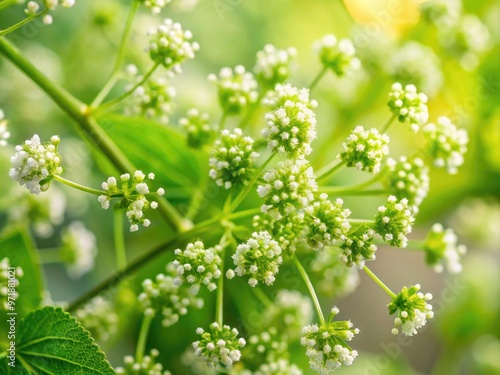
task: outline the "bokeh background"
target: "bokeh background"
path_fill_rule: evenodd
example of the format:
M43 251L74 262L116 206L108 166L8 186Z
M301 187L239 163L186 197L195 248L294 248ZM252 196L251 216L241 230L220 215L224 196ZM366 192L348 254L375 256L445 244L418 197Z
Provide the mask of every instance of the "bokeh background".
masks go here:
M208 74L218 72L221 67L240 64L252 69L256 52L269 42L280 48L295 47L298 53L291 82L298 87L307 86L321 68L312 44L327 33L354 39L364 69L341 80L328 73L311 95L318 100L319 135L312 157L316 166L324 165L339 153L342 140L355 125L380 127L387 118L386 95L394 80L414 83L429 96L430 121L444 114L469 131L471 139L465 165L452 177L442 170L431 169L431 192L421 208L411 239L422 239L435 221L454 228L468 248L461 275L437 274L425 264L424 253L381 247L371 268L394 290L415 282L433 294L436 316L419 335L405 340L391 335L392 319L387 313L387 296L361 272L320 298L325 309L334 304L340 308L342 318L351 319L362 332L352 344L361 353L352 367L338 371L347 374L500 374L500 21L500 1L462 1L463 13L473 15L486 29L464 25L464 41L448 44L437 26L421 21L415 1L311 0L227 0L175 1L163 13L192 31L201 48L195 60L183 65L184 73L172 81L178 93L170 123L174 124L192 106L208 111L216 123L220 116L215 89L206 79ZM50 28L34 21L9 37L44 72L83 101L91 101L109 75L128 9L127 1L104 0L100 1L77 1L74 8L60 10ZM64 266L48 262L43 266L46 286L53 301L71 301L115 270L111 213L102 211L93 199L61 187L31 199L6 176L12 147L0 148L0 229L20 220L29 223L43 262L45 249L59 246L62 227L78 219L96 234L99 251L93 271L76 280L69 277ZM59 133L66 177L96 187L107 176L69 119L33 84L4 59L0 57L0 106L8 116L13 146L37 133L44 139ZM194 327L207 325L212 319L213 296L207 296L205 310L191 314L171 329L162 329L157 321L151 331L149 344L162 352L161 362L176 375L194 372L182 364L181 355L195 338ZM113 365L119 365L124 354L133 353L141 316L133 307L133 296L121 290L110 290L106 297L118 299L122 317L119 335L101 344ZM125 58L145 72L148 63L146 31L160 22L162 16L154 16L142 8L133 27ZM251 319L245 314L260 303L235 282L226 307L226 317L244 331ZM126 236L129 259L160 242L167 232L158 219L149 230ZM403 127L394 126L390 129L392 158L418 150L423 141ZM370 218L385 197L345 197L346 205L352 209L353 217ZM146 267L129 286L138 292L140 280L162 271L171 255L167 254ZM350 185L367 179L362 173L345 170L335 176L334 184ZM299 279L285 268L277 286L305 291ZM23 17L21 6L0 13L0 29ZM226 194L213 187L205 216ZM291 347L293 361L303 365L308 361L299 345ZM181 187L166 193L180 205L187 203ZM112 93L122 92L127 83L123 80Z

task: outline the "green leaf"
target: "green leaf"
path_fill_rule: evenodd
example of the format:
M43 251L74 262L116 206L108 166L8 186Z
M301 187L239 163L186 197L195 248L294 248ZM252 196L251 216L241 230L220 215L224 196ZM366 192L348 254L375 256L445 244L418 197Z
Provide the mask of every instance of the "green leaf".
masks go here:
M23 272L23 276L18 278L19 284L16 290L18 297L15 303L15 311L20 319L41 305L43 285L40 270L40 264L37 251L35 250L30 237L25 231L17 230L15 232L11 232L0 237L0 260L6 257L9 258L11 267L21 267ZM1 336L0 341L5 341L3 333L6 328L1 324L0 332Z
M0 373L9 375L28 374L78 375L116 374L104 354L89 334L74 317L60 308L46 307L30 314L18 324L15 342L15 368L9 365L10 359L5 352L0 355Z
M155 172L155 185L165 188L167 197L171 197L173 200L181 198L189 198L199 185L203 175L208 174L208 156L205 152L191 149L187 145L185 136L177 129L169 125L162 125L146 119L121 116L116 114L110 114L98 120L104 130L137 168L146 173Z

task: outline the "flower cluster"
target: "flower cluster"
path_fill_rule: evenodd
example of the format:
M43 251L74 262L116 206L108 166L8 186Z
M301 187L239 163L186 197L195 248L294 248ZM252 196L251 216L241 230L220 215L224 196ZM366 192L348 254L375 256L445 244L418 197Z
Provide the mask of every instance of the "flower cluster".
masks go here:
M393 52L389 58L387 69L389 74L394 80L403 84L408 84L412 83L429 96L433 96L438 92L442 85L443 81L443 74L441 68L441 62L439 58L431 48L414 41L409 41Z
M188 244L185 250L178 249L174 251L176 259L172 264L178 274L174 282L179 285L185 282L192 284L190 289L193 294L197 294L201 284L205 284L210 292L218 288L213 279L218 279L221 275L221 271L219 268L222 262L220 255L222 248L220 245L206 249L202 241L196 241L196 242Z
M308 161L304 159L299 159L295 160L288 160L284 162L279 162L275 168L268 171L263 176L265 184L258 187L257 191L260 197L264 199L264 203L261 208L262 212L267 213L275 220L280 220L281 218L299 210L303 210L310 205L314 198L313 194L317 189L317 184L315 178L314 172Z
M252 73L246 71L242 65L238 65L233 69L226 67L221 69L218 77L214 74L210 74L208 78L211 82L215 83L218 89L219 102L224 113L229 116L242 114L249 105L256 102L258 98L258 93L257 89L258 85Z
M266 214L266 217L262 217L258 215L254 216L252 226L257 230L267 230L278 243L284 254L291 256L301 244L305 243L303 234L305 226L304 218L305 214L302 212L291 214L279 220L270 219Z
M350 215L352 211L343 208L343 200L339 198L332 202L328 199L328 195L324 193L306 209L307 215L305 216L306 226L306 236L308 245L316 250L322 250L324 247L333 245L336 241L346 241L350 225L347 219Z
M21 185L25 185L28 190L33 194L37 194L48 189L50 181L53 175L58 175L62 173L61 158L57 149L61 139L57 136L52 136L49 143L42 144L38 135L36 133L30 140L26 140L22 145L17 145L15 148L16 154L10 158L12 166L9 172L10 177Z
M448 272L456 274L462 272L462 266L459 259L466 254L467 249L465 245L459 245L457 236L451 228L444 229L442 225L438 223L435 223L427 235L423 248L426 254L426 262L433 267L436 272L443 272L443 262L446 266Z
M432 299L431 293L424 294L419 291L421 285L417 284L408 288L404 286L400 293L394 298L392 302L388 304L388 308L391 315L397 313L397 316L394 321L395 326L391 332L395 335L399 333L399 328L406 336L412 336L418 333L417 330L425 325L428 319L432 319L433 315L432 306L427 302Z
M75 0L43 0L43 3L46 9L52 11L56 11L58 6L61 5L64 7L69 8L73 7L75 3ZM25 12L28 16L36 16L39 10L40 10L40 6L38 2L34 1L29 1L26 7ZM46 25L49 25L53 23L53 17L49 14L45 14L41 21Z
M235 328L231 328L227 325L222 326L215 322L209 325L209 332L205 332L202 328L197 328L196 333L201 335L201 340L197 341L192 344L196 355L206 362L209 367L214 368L220 363L228 367L232 366L233 363L239 361L241 357L241 349L246 345L246 341L242 338L237 338L239 331Z
M306 105L299 102L286 101L283 106L273 111L266 114L267 127L261 133L268 142L268 148L281 154L285 154L291 158L295 158L310 154L312 150L310 144L317 137L316 122L316 117L313 111L309 109Z
M326 35L316 45L320 60L323 65L331 69L339 76L343 76L351 71L359 68L360 64L359 60L356 57L356 50L350 39L343 39L339 41L337 39L334 35Z
M240 186L245 184L251 179L255 162L259 154L253 151L253 145L254 141L251 137L243 136L241 129L237 128L231 132L227 129L221 130L221 137L214 144L209 162L211 168L209 174L215 181L218 186L224 186L227 190L234 186Z
M126 215L130 224L130 232L138 231L140 223L146 228L151 224L150 220L144 217L144 212L149 208L156 209L159 204L155 201L149 201L145 195L150 193L149 187L145 181L146 175L141 171L136 171L132 177L127 173L120 176L121 186L119 189L115 177L110 177L101 185L105 193L100 195L98 199L103 209L109 209L110 202L113 197L123 197L119 207L126 208ZM160 196L164 194L164 188L159 188L156 193ZM148 173L148 179L152 181L155 177L153 173Z
M180 63L187 59L193 59L196 51L200 50L197 42L189 42L192 38L192 33L188 30L183 30L180 24L172 21L171 19L165 19L162 24L156 28L149 31L150 41L148 51L153 61L162 65L176 73L180 73Z
M410 209L408 206L408 201L405 197L399 201L395 196L392 195L387 198L387 205L378 207L378 212L375 218L375 231L387 242L392 246L402 247L403 248L407 246L407 240L406 235L410 233L414 222L414 218Z
M151 10L152 14L156 15L161 13L161 11L166 5L172 1L173 0L141 0L141 1L145 6Z
M156 349L151 349L149 355L146 355L143 357L141 362L135 362L134 357L129 355L124 357L124 367L117 367L115 370L117 375L171 375L171 371L163 370L162 364L154 362L159 356L160 352Z
M423 19L438 26L451 26L455 24L458 20L461 14L462 10L462 2L459 0L429 0L423 2L420 6L420 11Z
M91 333L92 337L98 340L107 341L117 332L119 318L115 311L112 303L100 296L96 296L84 306L75 312L76 319L82 324L82 326Z
M440 116L436 123L430 123L423 127L423 132L428 144L428 151L433 159L435 167L446 167L449 174L456 174L458 170L457 168L464 163L464 155L467 150L467 145L469 141L468 132L464 129L458 129L451 121L448 117Z
M415 212L426 197L430 187L429 170L425 165L422 159L415 157L409 159L403 155L397 162L390 158L386 161L389 171L386 184L392 195L399 199L407 198L409 204Z
M152 77L145 84L135 89L132 95L132 103L127 107L127 111L131 114L138 114L148 118L158 118L161 122L166 124L169 120L169 116L175 106L172 101L176 95L176 91L174 87L170 86L166 78L156 78Z
M79 278L90 271L94 268L94 261L98 251L96 245L96 238L94 234L86 228L82 222L76 221L70 224L62 231L61 236L62 241L61 248L61 259L65 264L69 275L73 278Z
M402 123L406 122L409 123L412 131L417 132L428 120L427 96L423 93L418 93L415 85L409 84L403 87L402 83L394 83L391 88L389 95L388 105L392 113L397 116L399 121Z
M238 245L235 253L232 257L236 266L235 270L229 270L226 275L232 279L235 272L238 276L251 275L248 282L250 286L255 287L259 282L263 282L267 285L272 285L275 280L275 276L278 272L282 262L281 249L278 243L271 236L267 231L262 231L258 233L254 232L249 240L245 243Z
M370 130L366 130L361 126L357 126L348 137L346 142L343 143L344 152L340 154L336 157L345 162L348 167L355 167L360 170L371 173L379 173L383 157L389 154L389 148L388 146L390 139L386 134L380 134L374 127Z
M187 111L187 116L179 119L179 124L183 127L187 134L187 145L193 148L198 149L202 147L210 142L214 135L214 131L209 123L209 117L208 113L200 113L200 111L194 108Z
M262 102L267 106L273 109L276 109L283 106L288 101L296 103L300 103L304 104L307 108L311 109L315 109L318 105L317 101L309 97L310 93L310 89L304 88L300 89L287 83L288 84L277 84L274 89L267 92Z
M284 50L278 49L274 46L268 43L261 51L257 52L257 59L256 64L253 70L257 80L262 86L268 89L272 89L277 84L282 83L288 79L290 75L290 64L293 58L296 56L297 52L295 48L289 48Z
M338 247L329 247L320 252L317 252L315 257L311 264L311 270L316 275L319 280L315 282L315 288L321 293L329 298L340 297L347 295L353 292L359 284L360 281L358 272L356 268L352 268L346 267L347 260L343 254L343 251L348 252ZM349 238L353 237L350 234Z
M23 270L21 266L13 267L9 258L6 257L0 260L0 310L9 310L9 295L17 299L19 295L16 290L19 285L19 278L23 278ZM9 278L9 272L12 272L13 270L15 274L15 278Z
M178 285L175 282L175 278L171 276L162 274L158 274L154 281L150 279L145 279L142 283L143 290L139 295L138 299L144 310L145 315L154 316L160 310L163 316L162 325L168 327L173 325L178 322L180 316L186 315L189 307L191 307L199 309L203 307L203 299L195 297L188 289Z
M348 366L352 364L358 354L356 350L352 350L346 342L352 340L355 334L359 334L359 329L355 329L350 321L333 321L333 319L339 312L338 308L333 307L328 322L320 326L316 324L303 327L302 332L301 345L307 348L306 354L309 358L309 363L311 368L321 374L327 374L343 365Z
M357 230L350 234L341 246L342 250L342 254L338 257L346 266L351 267L355 265L360 269L364 268L366 260L367 261L375 260L376 256L377 247L373 242L375 233L372 229L368 229L360 226Z
M0 109L0 148L1 146L5 146L7 145L7 141L10 137L10 133L7 128L7 120L5 120L5 116L3 110Z

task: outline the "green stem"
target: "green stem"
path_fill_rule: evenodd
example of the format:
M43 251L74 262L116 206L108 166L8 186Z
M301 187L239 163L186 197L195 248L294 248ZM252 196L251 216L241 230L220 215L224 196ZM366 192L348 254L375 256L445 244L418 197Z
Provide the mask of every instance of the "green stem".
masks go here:
M381 130L380 129L380 133L382 133L386 132L389 127L394 121L397 117L396 113L395 115L394 113L386 122L383 126Z
M317 182L321 181L332 175L343 167L346 163L346 161L341 161L333 160L333 161L318 171Z
M28 23L46 13L47 12L41 12L35 15L31 16L30 16L7 28L2 30L0 30L0 37L8 34L23 26Z
M88 108L65 90L52 82L26 59L17 48L4 37L0 37L0 54L2 54L38 85L66 114L76 122L96 148L98 148L110 161L120 173L127 172L133 174L136 169L134 166L110 138L93 117L88 115ZM159 201L159 210L166 222L176 231L183 230L190 227L190 223L183 220L173 206L167 200L163 199Z
M144 314L141 326L137 344L136 349L136 363L142 363L143 357L145 352L147 339L153 317L148 315Z
M52 174L53 179L57 181L66 185L84 192L96 195L107 195L107 192L103 191L104 190L99 190L87 187L74 182L66 179L58 175L54 174L53 176Z
M260 105L261 101L265 95L265 90L262 90L259 94L259 95L255 103L252 104L252 105L248 110L244 117L240 122L238 126L241 130L242 129L251 121Z
M274 151L269 157L254 174L253 178L252 179L242 191L237 196L229 207L228 211L225 213L232 213L239 205L248 194L259 177L265 168L273 158L276 154Z
M320 187L319 190L321 192L338 195L349 196L369 196L388 195L391 193L386 190L381 189L367 190L359 190L346 188L344 189L340 189L337 187Z
M0 10L2 10L6 8L11 5L18 3L18 0L2 0L4 1L0 1Z
M221 256L220 254L222 261L220 267L222 274L219 278L218 280L216 300L216 321L219 325L221 328L223 325L223 298L224 290L223 292L224 282L224 258L225 248L224 246L221 254Z
M293 259L296 266L300 274L308 289L310 296L312 299L320 321L321 325L325 325L325 319L318 299L311 281L306 271L296 256L294 256Z
M231 214L230 217L233 220L246 217L255 215L261 212L260 208L253 208L255 209L250 209L241 211L234 213Z
M377 277L368 267L364 266L363 269L367 275L379 285L393 300L397 297L395 293L394 293Z
M134 19L140 5L140 1L137 0L133 0L127 18L124 31L122 34L117 56L113 69L113 74L119 71L123 62L125 54L125 49L127 41L129 37Z
M225 113L223 113L220 120L219 121L217 128L217 135L219 135L218 133L224 129L227 118L227 114Z
M48 248L40 249L38 253L39 253L41 264L51 264L58 263L62 262L61 253L61 248L59 247L56 247L52 248Z
M126 267L127 263L126 256L126 252L124 240L123 219L123 210L119 209L114 209L114 224L113 222L114 229L114 240L116 259L117 269L122 269Z
M324 66L320 72L318 73L309 86L309 90L312 91L320 81L329 69L327 66Z
M358 219L348 219L349 223L354 224L363 224L372 225L376 222L374 220Z
M423 240L408 240L406 249L409 250L413 250L424 251L425 243L425 241Z
M364 182L355 185L344 187L346 186L328 186L320 188L322 190L326 192L330 192L334 193L338 191L354 190L361 191L377 182L386 176L386 173L384 173L388 170L385 168L380 171L380 172L370 179Z
M258 287L253 287L255 288L251 288L252 291L255 295L262 303L265 307L269 307L273 305L273 303L269 297L266 293L262 291L262 289Z
M134 93L135 90L146 82L158 67L161 64L157 61L147 72L140 81L135 84L132 88L115 98L109 101L104 103L98 107L93 110L93 112L98 113L111 108L118 104L125 99Z
M101 90L96 96L94 100L92 102L90 106L92 108L97 108L107 96L118 80L119 76L120 76L119 72L115 72L110 76L105 84Z

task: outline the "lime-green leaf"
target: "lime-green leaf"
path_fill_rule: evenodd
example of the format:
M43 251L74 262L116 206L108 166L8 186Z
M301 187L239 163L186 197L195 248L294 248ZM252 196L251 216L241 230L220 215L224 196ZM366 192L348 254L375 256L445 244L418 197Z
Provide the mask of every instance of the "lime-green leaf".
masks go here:
M165 188L167 197L180 198L178 192L183 191L187 199L200 183L201 176L208 173L208 155L202 151L195 151L187 146L185 136L177 129L168 125L162 125L146 119L127 117L115 114L111 114L98 120L101 126L136 167L146 173L153 172L156 176L155 181L157 185Z
M15 303L15 311L20 318L26 315L30 312L38 308L42 299L42 280L40 272L40 265L37 253L28 234L23 231L15 231L0 237L0 260L7 257L11 267L21 267L23 272L23 276L18 278L19 284L16 290L18 297ZM0 324L0 333L3 333L4 326ZM3 342L4 334L0 340Z
M87 331L71 315L60 308L46 307L30 314L20 322L17 328L17 335L15 341L15 368L9 365L11 358L3 353L0 362L0 374L37 374L42 375L49 374L80 375L116 374L98 346Z

